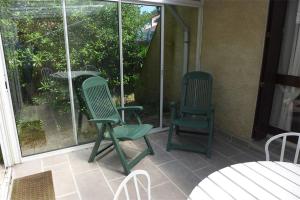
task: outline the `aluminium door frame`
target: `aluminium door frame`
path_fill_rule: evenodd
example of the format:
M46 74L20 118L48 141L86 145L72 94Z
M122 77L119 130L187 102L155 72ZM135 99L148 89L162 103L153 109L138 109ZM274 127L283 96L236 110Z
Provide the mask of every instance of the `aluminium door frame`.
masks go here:
M74 101L73 86L71 70L72 69L70 61L70 56L69 39L68 32L69 34L68 28L68 24L66 10L66 0L61 0L63 21L64 35L65 50L66 56L67 71L68 77L68 83L70 99L71 108L71 112L72 126L75 144L78 145L78 137L76 121L75 106Z
M1 50L0 53L0 78L4 73L6 87L7 87L5 91L1 85L3 82L0 83L0 97L5 96L9 103L9 105L4 109L0 99L0 118L3 114L3 111L5 110L7 127L9 127L9 132L4 132L0 130L0 143L4 145L7 150L6 152L12 152L8 155L5 155L4 158L8 164L7 165L11 166L18 163L25 162L31 160L60 154L75 151L93 146L93 142L89 143L61 149L23 157L21 154L21 150L19 142L13 109L11 95L10 97L9 83L7 77L6 67L5 62L1 67L1 59L5 59L3 54L3 58L1 58ZM159 127L152 129L152 133L156 132L160 132L168 130L168 127L163 127L163 121L164 83L164 50L165 40L164 36L165 12L165 4L160 1L156 3L148 1L142 2L133 1L111 0L107 0L107 1L125 3L142 5L146 5L161 6L161 25L160 64L160 112ZM60 0L63 6L62 10L63 14L65 36L68 40L68 35L66 15L65 0ZM199 53L201 52L202 25L202 19L198 26L201 26L201 29L198 29L197 43L199 43ZM69 84L70 82L69 90L73 95L73 90L71 78L71 63L67 64L68 74ZM73 100L70 93L72 116L72 123L74 124L75 115L74 102L74 97ZM69 49L69 45L65 42L66 48L66 56L70 59ZM184 6L199 7L201 10L203 5L202 3L200 8L199 5L181 5ZM120 59L120 68L123 67L123 60ZM124 51L120 44L119 44L120 50ZM125 95L121 96L123 102L124 104L124 96ZM3 141L3 137L6 138L7 141ZM123 81L123 72L122 74L121 81ZM74 138L75 136L77 141L77 134L75 133ZM118 9L118 12L121 12L121 9ZM119 39L119 43L122 40ZM200 58L199 60L199 66L200 64ZM76 125L74 126L76 131ZM5 71L1 74L3 70ZM124 87L123 90L124 93Z
M10 95L9 84L7 77L6 66L4 62L2 66L0 66L0 74L4 69L3 73L6 81L1 83L6 85L7 88L5 92L1 87L0 90L0 97L4 96L5 93L7 93L6 97L9 103L9 106L0 105L0 117L2 117L4 109L5 111L5 119L4 123L10 128L10 132L0 130L0 142L2 146L4 154L3 156L8 166L9 166L34 159L41 158L53 155L74 151L92 146L93 142L86 144L78 145L75 115L75 111L73 90L73 86L71 76L71 71L70 54L69 49L67 24L66 11L66 4L65 0L61 0L63 18L64 30L64 36L65 42L66 54L68 77L69 89L71 104L71 108L73 131L74 137L76 142L76 146L51 151L28 156L22 156L18 136L12 104L12 100ZM161 7L161 25L162 23L161 32L161 51L160 58L161 56L160 69L161 73L160 78L160 90L160 124L158 128L154 128L152 132L158 132L163 131L167 128L162 128L163 114L163 99L164 59L164 21L165 9L164 5L160 4L154 4L135 2L127 2L125 3L159 6ZM121 81L121 92L123 89L123 95L121 96L121 100L124 106L124 92L123 75L120 71ZM119 37L120 56L124 55L123 54L122 42L122 37L123 36ZM121 56L120 59L120 70L123 72L123 60ZM121 11L121 7L117 9L120 14ZM122 23L119 27L119 29L122 28ZM0 56L1 62L4 58L3 54L3 59ZM119 5L124 1L118 0L120 1Z
M5 60L3 46L2 42L1 33L0 34L0 91L0 142L4 163L5 167L10 167L17 163L21 163L21 151L18 137L17 132L17 128L15 123L15 119L12 102L11 97L10 88L8 80Z

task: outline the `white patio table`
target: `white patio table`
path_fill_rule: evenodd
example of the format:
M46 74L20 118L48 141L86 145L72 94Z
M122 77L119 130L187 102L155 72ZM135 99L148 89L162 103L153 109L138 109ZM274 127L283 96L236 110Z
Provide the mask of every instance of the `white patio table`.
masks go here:
M233 199L244 200L253 199L270 200L277 199L287 200L300 199L300 165L291 163L283 162L260 161L258 162L252 162L237 164L222 169L213 173L199 183L193 190L188 198L190 200L220 200Z

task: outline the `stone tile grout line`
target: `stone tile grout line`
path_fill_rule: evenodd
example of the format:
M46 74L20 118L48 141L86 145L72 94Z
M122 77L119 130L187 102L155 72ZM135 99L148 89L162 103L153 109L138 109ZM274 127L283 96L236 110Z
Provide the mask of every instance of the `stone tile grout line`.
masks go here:
M106 183L111 191L113 195L115 194L108 180L105 175L105 174L102 169L98 162L97 161L93 161L97 163L96 164L98 167L98 169L103 176Z
M70 162L69 155L66 155L67 157L68 164L71 172L72 178L74 182L75 188L77 192L79 199L80 200L82 200L81 194L79 190L77 182L75 178L75 176L73 172L73 169Z

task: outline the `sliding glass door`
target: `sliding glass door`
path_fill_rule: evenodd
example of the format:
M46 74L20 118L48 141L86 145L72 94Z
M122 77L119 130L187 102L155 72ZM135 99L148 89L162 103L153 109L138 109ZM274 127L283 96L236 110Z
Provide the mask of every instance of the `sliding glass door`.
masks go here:
M96 126L92 123L88 122L88 114L82 98L81 87L84 80L92 76L98 75L107 79L108 81L111 92L116 104L120 106L120 101L121 97L120 92L121 84L120 86L119 47L118 20L118 6L116 2L67 0L66 9L68 33L70 56L72 78L74 99L76 122L78 139L79 144L90 142L94 140L97 133Z
M161 7L148 5L126 4L122 4L123 53L124 59L123 65L124 67L124 95L126 105L141 105L145 108L142 113L142 118L144 123L149 123L156 127L160 127L160 66L161 54L160 50L161 38L160 28L161 12Z
M162 7L150 5L142 5L122 3L122 17L118 13L118 3L113 1L81 1L77 0L27 1L16 0L8 3L0 2L0 28L2 36L8 78L15 119L22 156L26 156L73 146L94 141L97 131L95 126L88 121L89 117L82 96L81 85L84 80L92 76L102 76L108 80L110 90L117 106L123 105L140 105L144 106L143 122L152 124L157 128L161 127L162 81L161 73L162 43L161 25ZM120 51L123 55L123 61L120 67ZM120 27L122 32L122 42L120 45ZM129 116L125 115L125 119L130 121ZM119 28L119 22L120 16L122 22Z
M67 71L65 53L65 46L61 1L53 1L49 2L45 1L9 1L9 3L2 3L1 8L1 30L5 57L11 96L22 154L24 156L72 146L76 144L73 131L70 101L70 95L68 87L68 81L64 79L58 79L55 74Z

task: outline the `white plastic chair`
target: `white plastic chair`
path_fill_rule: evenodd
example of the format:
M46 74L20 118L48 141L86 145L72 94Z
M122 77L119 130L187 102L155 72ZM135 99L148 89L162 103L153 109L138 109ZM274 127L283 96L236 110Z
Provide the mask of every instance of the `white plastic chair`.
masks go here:
M295 155L293 163L296 164L297 164L300 148L300 133L290 132L286 133L284 133L276 135L272 137L266 142L265 146L266 160L268 161L270 160L269 149L269 144L273 141L277 139L282 137L283 138L282 141L281 152L280 157L280 161L283 161L285 153L286 141L288 136L294 136L298 137L298 140Z
M152 199L151 198L150 189L151 183L149 174L146 171L142 170L136 170L134 171L133 171L123 180L118 189L116 193L115 192L114 200L118 200L121 193L124 190L126 198L126 200L130 200L129 194L127 186L128 182L133 178L136 194L137 199L140 200L141 200L141 197L138 183L137 176L145 176L147 180L147 192L148 200Z

